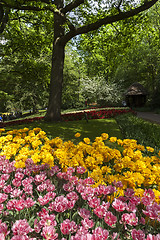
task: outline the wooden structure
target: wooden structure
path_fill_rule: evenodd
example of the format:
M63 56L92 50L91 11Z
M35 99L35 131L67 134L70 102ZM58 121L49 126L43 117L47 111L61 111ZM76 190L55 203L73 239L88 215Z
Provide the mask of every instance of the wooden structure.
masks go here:
M139 83L135 82L137 83L134 83L129 87L125 93L125 99L127 106L132 107L140 107L144 106L147 100L147 97L148 93L144 87Z

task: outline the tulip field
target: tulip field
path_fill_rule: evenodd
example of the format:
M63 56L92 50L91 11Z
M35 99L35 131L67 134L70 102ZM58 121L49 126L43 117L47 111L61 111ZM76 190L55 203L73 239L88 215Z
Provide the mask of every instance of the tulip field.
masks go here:
M8 131L4 128L0 128L0 217L0 240L51 240L55 239L62 240L103 240L107 239L128 240L160 240L160 149L139 144L136 139L120 139L116 137L110 136L105 132L98 136L92 141L87 137L81 139L81 134L78 132L74 135L75 141L65 141L58 137L54 138L49 138L44 130L37 128L30 129L26 127L21 129L16 129Z

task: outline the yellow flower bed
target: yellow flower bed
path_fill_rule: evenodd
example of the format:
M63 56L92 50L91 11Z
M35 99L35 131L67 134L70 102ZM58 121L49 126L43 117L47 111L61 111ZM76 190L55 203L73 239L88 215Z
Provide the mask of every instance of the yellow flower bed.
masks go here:
M160 151L159 154L154 153L154 149L149 146L145 148L144 146L137 144L137 141L133 139L126 139L122 140L115 137L109 138L108 134L104 133L99 137L96 137L95 141L91 143L89 138L85 138L76 145L70 141L64 142L58 137L50 140L46 135L46 133L39 128L34 128L32 131L25 127L24 129L11 131L1 134L6 130L0 129L1 136L0 139L0 155L5 155L9 160L16 160L15 167L20 168L24 168L26 159L31 157L35 164L43 164L47 163L51 167L57 164L59 164L64 171L69 167L73 167L82 166L86 168L88 172L88 176L93 178L96 181L95 186L102 184L111 184L114 180L123 182L123 189L119 189L116 195L123 195L123 190L128 187L133 188L137 196L142 196L145 188L153 188L157 202L160 203ZM111 142L116 148L107 147L106 140ZM74 137L81 137L78 132Z

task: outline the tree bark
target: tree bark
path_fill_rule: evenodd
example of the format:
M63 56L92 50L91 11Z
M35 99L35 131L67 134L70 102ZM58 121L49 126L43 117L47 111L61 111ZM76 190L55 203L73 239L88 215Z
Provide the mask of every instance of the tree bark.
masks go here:
M53 51L52 64L51 78L50 87L50 93L49 102L46 115L45 118L46 121L60 121L61 119L61 105L62 93L63 75L64 57L64 47L63 45L55 44L54 47Z
M61 111L62 93L63 77L64 59L65 53L64 55L65 49L65 45L61 43L60 38L64 36L63 19L62 17L56 14L54 14L54 40L53 44L52 63L51 75L50 88L50 94L48 106L46 115L45 116L45 120L48 121L61 121ZM58 9L62 8L63 6L63 0L55 0L55 3Z
M10 9L8 9L4 10L2 5L0 3L0 34L2 34L4 30L9 19L9 15Z

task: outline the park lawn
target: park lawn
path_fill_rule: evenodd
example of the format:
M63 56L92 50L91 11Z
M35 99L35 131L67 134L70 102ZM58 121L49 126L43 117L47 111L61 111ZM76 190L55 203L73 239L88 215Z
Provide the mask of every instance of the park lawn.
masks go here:
M15 129L21 129L26 127L30 129L36 128L38 127L40 128L48 134L46 135L50 138L60 137L62 140L66 141L70 140L74 142L75 140L75 136L74 138L75 133L79 132L82 136L78 139L81 140L87 137L92 141L103 133L108 133L110 137L116 137L122 139L123 139L123 136L115 119L96 119L92 120L87 121L85 120L77 121L59 122L49 123L51 122L37 121L31 123L27 123L22 125L11 126L5 127L6 131L9 131Z

